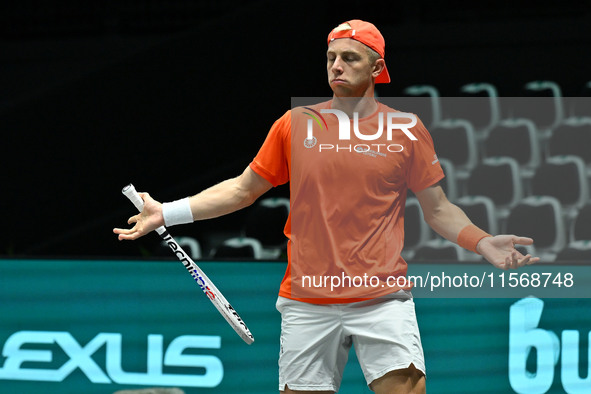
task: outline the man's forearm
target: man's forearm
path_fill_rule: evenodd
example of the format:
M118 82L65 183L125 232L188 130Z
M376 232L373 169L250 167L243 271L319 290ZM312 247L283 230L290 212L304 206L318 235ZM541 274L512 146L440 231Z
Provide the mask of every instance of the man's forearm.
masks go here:
M250 205L256 200L249 191L241 187L240 177L235 177L224 181L201 192L193 196L189 199L194 220L203 220L217 217L234 212Z
M434 210L433 214L428 222L433 229L440 235L466 249L480 254L478 247L482 239L491 236L473 224L464 212L459 207L447 201L438 209Z
M471 224L470 220L460 208L450 202L447 201L436 209L434 209L430 217L425 216L425 220L433 230L446 239L455 243L457 242L459 232L466 226Z

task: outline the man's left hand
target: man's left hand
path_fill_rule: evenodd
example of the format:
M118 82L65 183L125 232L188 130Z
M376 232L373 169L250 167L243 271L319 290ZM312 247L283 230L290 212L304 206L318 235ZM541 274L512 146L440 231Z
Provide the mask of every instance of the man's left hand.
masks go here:
M530 265L539 261L540 257L532 257L530 254L524 255L515 249L515 245L529 245L533 244L533 239L526 237L521 237L513 235L499 235L492 237L487 237L480 240L477 246L477 251L488 261L494 266L501 269L516 269L526 265Z

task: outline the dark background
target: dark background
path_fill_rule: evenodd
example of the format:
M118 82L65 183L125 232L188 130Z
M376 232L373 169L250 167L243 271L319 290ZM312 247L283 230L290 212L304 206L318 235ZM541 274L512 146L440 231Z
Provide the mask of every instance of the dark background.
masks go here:
M320 2L144 0L83 2L74 0L57 2L23 1L0 6L0 124L2 139L0 154L2 230L0 256L127 256L153 253L154 237L129 244L116 241L111 228L123 225L135 210L119 190L130 181L162 202L183 197L241 172L256 153L272 123L289 108L291 96L331 96L325 69L326 36L332 28L349 19L358 18L374 22L386 38L386 59L393 83L378 88L380 96L399 96L405 87L415 84L435 84L443 96L456 96L465 83L486 81L496 85L501 96L521 96L526 82L540 79L559 82L565 97L584 94L583 85L591 79L591 5L589 1L500 2L496 1L358 1ZM238 222L242 212L223 218L176 229L174 233L220 231ZM285 187L271 193L285 194Z

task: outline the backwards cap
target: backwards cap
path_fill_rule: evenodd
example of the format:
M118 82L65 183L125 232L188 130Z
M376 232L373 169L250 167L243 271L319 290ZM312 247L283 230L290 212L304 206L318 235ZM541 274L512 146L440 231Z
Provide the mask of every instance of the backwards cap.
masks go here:
M377 28L371 23L360 20L351 20L341 24L335 28L329 33L327 41L329 45L333 40L343 38L350 38L360 42L377 52L383 59L385 56L385 40ZM375 83L390 83L390 77L387 69L385 66L384 69L380 75L375 79Z

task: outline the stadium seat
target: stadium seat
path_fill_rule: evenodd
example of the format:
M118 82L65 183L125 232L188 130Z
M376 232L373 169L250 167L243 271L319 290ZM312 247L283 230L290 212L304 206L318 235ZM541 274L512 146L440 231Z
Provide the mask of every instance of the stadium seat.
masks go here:
M483 142L483 156L487 158L501 156L510 157L516 160L520 167L520 174L525 177L531 177L535 169L540 163L540 151L539 140L536 134L535 126L531 120L523 119L509 119L501 121L497 126L490 130L487 137Z
M525 84L523 91L523 97L515 98L507 98L503 100L504 111L508 116L505 118L523 118L531 120L535 125L537 132L544 138L549 135L550 131L561 123L564 117L564 108L562 94L560 86L555 81L533 81Z
M577 215L574 219L572 226L571 235L571 241L586 240L591 240L591 201L589 201L578 211Z
M547 159L536 171L532 180L531 189L533 195L539 195L552 196L558 199L563 206L569 210L582 207L589 197L588 184L584 164L581 158L576 156L556 156Z
M544 261L551 261L555 256L566 244L566 233L561 204L556 198L549 196L531 196L525 198L514 207L512 208L508 217L504 233L533 238L535 243L536 251L540 253L546 253L546 255L541 256Z
M283 251L286 250L288 240L284 234L284 229L290 210L290 203L288 198L279 197L261 199L250 209L245 222L243 233L243 237L256 239L262 244L262 258L278 258Z
M476 165L478 161L478 147L472 125L468 121L457 119L442 120L436 127L430 129L436 152L439 158L448 159L455 165L457 180L462 180L467 178L470 172Z
M413 257L416 249L430 239L431 232L430 228L424 220L422 209L417 199L415 198L407 198L405 207L404 220L404 249L402 254L405 259L409 259Z
M448 103L453 105L451 118L467 119L474 127L477 139L483 139L488 133L500 120L500 112L498 94L496 87L491 83L473 83L467 84L461 87L462 98L443 99L443 111L445 119L449 107Z
M575 97L564 97L565 103L566 118L562 123L588 124L591 124L591 82L589 82L586 91L582 92L583 96Z
M576 120L580 122L587 123L591 123L591 81L589 81L584 84L579 93L579 97L572 97L567 99L568 107L568 114L569 120Z
M552 133L548 141L547 148L548 157L560 155L574 155L582 158L586 165L588 174L591 169L591 123L581 123L570 119L552 131Z
M380 98L381 102L386 105L402 112L412 113L416 115L427 129L430 130L433 125L433 107L434 105L430 97L405 97L388 97Z
M508 157L497 157L486 159L472 171L467 182L466 195L477 196L485 196L490 198L493 202L497 210L497 217L501 218L507 216L508 210L516 204L523 196L523 189L519 174L518 164L516 160Z
M234 237L226 240L214 250L212 257L218 259L261 259L263 255L261 242L253 238L239 237Z
M405 112L411 112L417 114L425 126L429 129L433 127L441 121L441 109L440 96L436 87L429 85L413 85L404 89L403 94L408 97L404 97L400 98L400 104L394 103L393 108L400 109L402 108Z
M483 196L464 196L456 201L456 205L462 209L474 224L490 234L498 234L498 223L495 211L495 205L491 198Z
M556 259L558 262L569 261L574 261L583 262L587 264L591 264L591 240L581 240L572 242L557 255Z
M587 81L583 86L583 87L580 93L580 96L587 97L591 97L591 81Z

